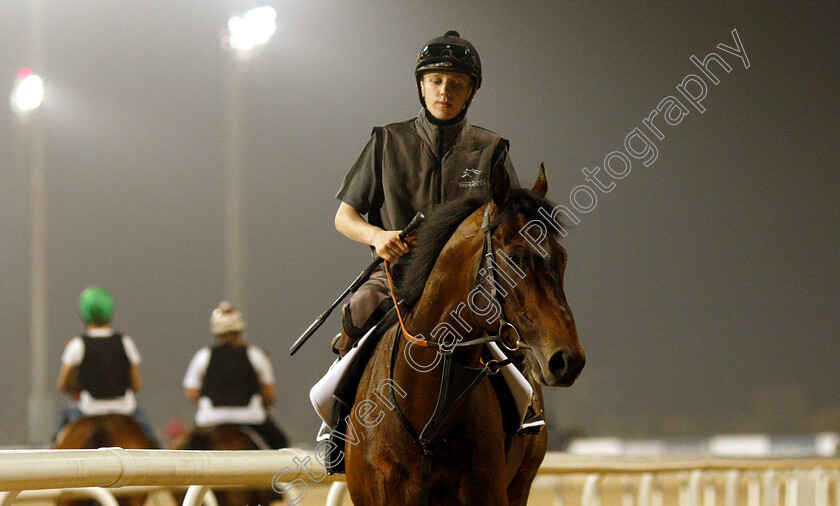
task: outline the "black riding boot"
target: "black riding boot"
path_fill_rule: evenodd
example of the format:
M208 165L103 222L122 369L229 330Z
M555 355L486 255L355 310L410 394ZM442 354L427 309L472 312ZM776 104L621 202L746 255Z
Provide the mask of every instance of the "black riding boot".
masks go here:
M342 327L341 333L335 336L331 342L331 348L333 352L338 354L343 358L373 326L377 324L393 305L391 299L384 299L362 325L361 327L356 327L353 323L353 319L350 312L350 305L345 305L343 310Z

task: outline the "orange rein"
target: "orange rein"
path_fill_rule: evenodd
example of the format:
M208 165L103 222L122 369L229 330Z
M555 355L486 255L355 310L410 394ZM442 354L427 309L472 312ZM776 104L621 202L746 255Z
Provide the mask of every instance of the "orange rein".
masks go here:
M395 290L390 269L390 263L386 260L384 264L392 300L394 303L395 309L399 320L402 336L409 342L413 344L417 344L424 347L431 347L427 341L416 337L408 333L399 306L398 302L396 299Z

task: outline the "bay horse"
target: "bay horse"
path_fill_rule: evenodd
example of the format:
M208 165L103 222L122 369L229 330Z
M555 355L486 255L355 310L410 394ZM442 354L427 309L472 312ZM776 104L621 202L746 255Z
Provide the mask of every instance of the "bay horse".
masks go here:
M127 449L152 449L156 447L146 435L142 427L130 416L119 414L110 414L82 417L66 424L57 434L54 449L93 449L105 447L119 447ZM124 506L140 506L146 501L146 494L120 497L119 503ZM99 504L95 501L72 501L62 504Z
M546 199L547 181L543 165L532 190L512 188L506 172L499 164L491 169L488 186L490 198L458 201L439 205L418 231L417 246L401 261L403 274L397 278L396 298L409 309L402 321L389 328L374 348L357 390L353 410L347 420L349 431L355 431L345 446L346 481L354 505L526 505L531 485L547 449L546 430L532 435L515 435L503 425L508 412L488 377L523 353L539 409L543 409L540 386L571 386L581 371L586 360L562 286L567 254L558 241L560 223L552 212L555 206ZM499 361L484 355L485 342L494 340L513 352L514 357ZM390 393L382 395L385 382Z
M246 433L245 430L252 430L233 424L223 424L205 427L196 427L171 443L172 449L183 450L249 450L268 449L268 445L263 442L259 446L250 434ZM232 506L259 505L268 506L272 501L281 499L281 496L270 489L247 489L238 487L213 490L219 506ZM177 494L175 500L179 503L183 503L183 494Z

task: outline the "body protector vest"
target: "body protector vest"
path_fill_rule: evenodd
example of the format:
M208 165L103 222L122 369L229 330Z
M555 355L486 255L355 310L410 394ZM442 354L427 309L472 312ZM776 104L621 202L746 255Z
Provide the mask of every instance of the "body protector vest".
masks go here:
M249 359L247 346L235 346L227 344L213 346L209 362L202 384L201 395L209 398L214 407L240 407L247 406L253 395L260 393L260 384L255 370Z
M78 368L78 375L80 388L89 392L93 398L102 399L121 397L125 395L130 386L130 363L123 344L121 334L113 334L112 336L101 338L97 337L83 336L85 351L84 357Z
M367 214L369 223L388 230L402 230L418 211L428 215L436 205L465 197L489 195L488 179L491 168L498 162L503 163L510 178L512 187L519 187L519 182L508 153L508 141L491 131L469 124L465 118L453 125L436 126L422 110L418 118L375 128L371 138L361 154L346 176L336 197L363 215Z

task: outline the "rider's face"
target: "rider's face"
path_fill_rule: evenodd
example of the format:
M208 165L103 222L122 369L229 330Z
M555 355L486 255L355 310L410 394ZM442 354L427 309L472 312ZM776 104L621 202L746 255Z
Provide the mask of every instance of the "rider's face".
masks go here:
M472 80L468 75L445 71L426 72L421 82L421 92L427 108L432 115L439 120L445 121L453 118L458 115L463 108L472 90Z

